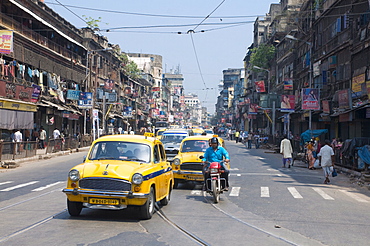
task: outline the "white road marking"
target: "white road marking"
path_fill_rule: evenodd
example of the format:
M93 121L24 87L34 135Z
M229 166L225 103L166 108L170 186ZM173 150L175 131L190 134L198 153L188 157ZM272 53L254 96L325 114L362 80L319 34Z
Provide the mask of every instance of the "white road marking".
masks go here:
M202 191L200 190L192 190L191 193L191 195L201 195L202 193Z
M342 192L343 192L343 193L359 202L363 202L368 203L369 201L362 198L357 194L350 192L349 192L345 190L338 190Z
M269 187L261 187L261 197L270 197L269 191Z
M267 171L278 171L280 170L268 168Z
M12 181L8 181L4 182L1 182L0 185L8 184L14 182Z
M233 171L238 171L240 169L238 168L231 168L228 170Z
M41 191L50 187L57 185L61 183L64 183L64 181L58 181L60 182L56 182L45 186L34 189L31 191Z
M328 200L334 200L334 198L325 193L322 189L318 188L312 188L312 189L325 199Z
M299 199L303 198L300 194L296 189L297 188L291 187L289 187L287 188L293 197Z
M31 182L26 183L11 187L1 190L0 189L0 193L2 191L9 191L20 188L30 185L34 184L40 181L33 181Z
M240 177L241 175L242 174L237 174L235 175Z
M240 188L241 187L232 187L230 192L229 196L239 196Z

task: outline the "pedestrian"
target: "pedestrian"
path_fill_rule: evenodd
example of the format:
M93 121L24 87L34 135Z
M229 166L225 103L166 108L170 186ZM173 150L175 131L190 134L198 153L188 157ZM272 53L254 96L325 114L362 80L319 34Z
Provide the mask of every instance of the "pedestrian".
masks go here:
M255 144L256 149L258 149L260 145L260 136L257 132L254 136Z
M30 141L31 140L30 136L31 137L30 131L27 129L25 129L24 132L25 141Z
M314 170L315 169L314 164L316 160L316 158L314 148L314 144L311 140L307 145L307 153L308 167L310 170Z
M21 145L22 139L23 137L21 132L19 131L21 130L16 130L14 134L14 138L16 143L15 147L16 146L15 154L16 153L20 153L21 149Z
M60 138L60 132L56 127L53 132L53 138L56 139Z
M281 140L280 148L280 152L283 156L283 166L281 167L285 168L286 166L287 161L288 163L288 167L289 169L292 161L292 155L293 151L290 140L288 139L287 135L284 135L284 137L282 141Z
M334 152L332 148L331 146L330 148L330 140L325 140L325 145L321 148L319 153L318 156L319 160L319 164L322 168L324 173L325 179L324 184L326 184L330 183L329 177L331 173L330 167L334 167Z
M237 130L235 133L235 138L237 144L239 140L239 138L240 132Z
M39 139L39 130L38 132L36 128L35 128L32 133L32 141L38 141Z
M252 132L249 132L248 135L247 140L248 138L248 144L247 148L250 149L252 148L253 135Z
M40 149L44 149L45 147L45 141L47 137L47 134L44 128L42 127L40 128L39 137L39 145Z
M121 134L122 134L122 130L123 130L121 126L119 126L118 129L118 133Z

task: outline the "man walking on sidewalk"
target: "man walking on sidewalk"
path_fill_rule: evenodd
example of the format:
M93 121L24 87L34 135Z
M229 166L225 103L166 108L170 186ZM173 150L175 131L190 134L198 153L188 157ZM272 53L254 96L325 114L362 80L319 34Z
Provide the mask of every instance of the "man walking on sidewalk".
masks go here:
M334 168L334 160L335 162L334 152L332 148L331 146L330 148L330 142L329 140L325 140L325 144L320 150L319 154L318 154L320 166L322 167L324 173L325 179L324 184L330 183L329 177L331 173L330 168L332 165Z
M283 166L281 167L285 168L286 166L286 162L288 162L288 168L290 168L290 165L292 161L292 156L293 150L291 144L291 143L287 137L287 135L284 135L284 139L281 141L280 148L280 153L283 154Z

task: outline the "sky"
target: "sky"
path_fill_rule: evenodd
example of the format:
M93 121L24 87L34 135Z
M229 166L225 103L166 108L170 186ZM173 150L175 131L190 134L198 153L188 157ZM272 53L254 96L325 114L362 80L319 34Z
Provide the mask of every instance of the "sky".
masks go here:
M253 43L253 25L258 16L265 16L269 11L270 5L280 1L262 0L254 1L246 0L124 0L44 0L46 4L61 16L77 28L86 27L85 18L100 19L99 26L101 30L99 34L107 37L110 44L118 44L123 52L162 55L163 71L169 73L179 67L184 77L184 88L186 94L192 93L197 94L202 104L211 113L215 113L215 104L219 93L218 86L223 77L222 71L231 68L243 68L243 60L248 48Z

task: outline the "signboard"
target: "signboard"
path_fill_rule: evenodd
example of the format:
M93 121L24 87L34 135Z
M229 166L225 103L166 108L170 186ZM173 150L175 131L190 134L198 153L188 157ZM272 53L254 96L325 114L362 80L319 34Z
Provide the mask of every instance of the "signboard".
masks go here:
M285 78L284 81L284 90L293 90L293 80L288 78Z
M93 114L93 118L94 120L98 120L99 116L98 112L100 112L96 109L91 110L93 111L92 114Z
M302 109L305 110L320 110L319 97L319 89L309 88L306 88L302 89Z
M255 84L256 88L256 92L262 92L260 93L265 92L266 92L265 87L264 81L256 81Z
M124 117L132 117L132 107L126 106L123 107L123 111L122 113Z
M34 102L38 101L38 98L40 94L40 91L37 92L37 88L35 92L35 87L29 86L31 87L23 86L25 85L20 85L13 83L9 83L5 81L1 80L0 81L0 96L10 99L19 100L27 102Z
M362 84L365 83L365 73L363 73L359 75L352 78L352 98L362 97Z
M80 99L80 95L81 91L75 90L69 90L67 91L67 95L66 99L73 100L78 100Z
M9 54L13 52L13 31L9 30L0 30L0 53L7 54Z
M92 93L90 92L81 92L80 95L78 102L78 107L80 108L91 109L92 107Z
M325 113L329 114L330 112L330 107L329 102L328 100L324 100L322 101L323 113Z
M338 91L338 102L339 108L343 108L346 109L350 108L349 94L349 90L347 89L343 90Z
M295 96L293 95L283 95L281 96L281 100L280 107L282 112L293 112L295 108Z

